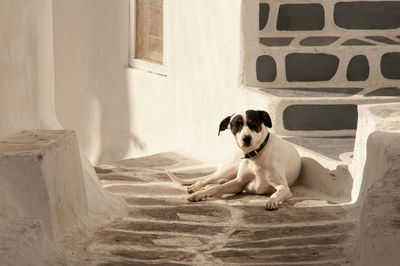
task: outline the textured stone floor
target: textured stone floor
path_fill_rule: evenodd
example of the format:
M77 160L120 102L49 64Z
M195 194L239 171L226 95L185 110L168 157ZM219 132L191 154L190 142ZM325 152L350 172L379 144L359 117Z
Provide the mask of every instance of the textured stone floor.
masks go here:
M228 195L221 199L209 199L195 203L188 202L186 188L172 182L164 173L164 169L182 169L176 172L182 177L192 177L211 172L213 168L205 167L200 162L175 153L165 153L147 157L122 161L106 165L97 165L96 170L105 189L124 198L129 206L129 215L118 223L99 230L88 248L89 261L96 265L344 265L348 263L348 246L352 243L355 227L348 208L317 199L297 196L294 188L294 197L287 202L277 211L266 211L264 208L266 196L248 195L249 194Z

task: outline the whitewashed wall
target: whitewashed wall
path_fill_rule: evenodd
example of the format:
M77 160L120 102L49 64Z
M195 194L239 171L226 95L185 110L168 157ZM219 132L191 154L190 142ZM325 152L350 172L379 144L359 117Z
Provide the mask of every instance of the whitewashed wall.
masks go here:
M51 128L60 128L55 116L54 101L54 83L53 38L51 1L47 0L34 1L16 0L1 0L0 5L0 35L1 39L0 46L0 139L17 132L22 129Z
M213 159L235 149L230 134L226 133L217 138L219 120L245 107L266 108L260 97L249 97L253 92L240 90L241 34L241 0L189 0L185 1L173 0L165 0L165 28L167 77L162 76L127 67L128 62L129 26L129 0L112 1L100 0L54 0L54 20L56 91L56 104L58 118L65 128L76 130L82 147L93 162L106 162L175 149L181 149L206 159Z

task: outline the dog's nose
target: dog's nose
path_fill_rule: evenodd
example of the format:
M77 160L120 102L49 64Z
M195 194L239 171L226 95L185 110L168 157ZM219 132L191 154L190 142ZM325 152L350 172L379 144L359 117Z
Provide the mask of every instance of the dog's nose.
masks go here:
M250 135L246 135L242 137L243 143L247 146L249 146L251 142L251 136Z

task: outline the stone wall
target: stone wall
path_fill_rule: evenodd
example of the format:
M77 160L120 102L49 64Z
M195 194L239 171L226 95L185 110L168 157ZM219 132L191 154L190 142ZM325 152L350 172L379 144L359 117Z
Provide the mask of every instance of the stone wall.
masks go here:
M258 5L245 3L250 6L245 16L245 51L243 72L245 85L258 88L263 92L279 98L296 97L302 99L287 104L281 102L275 106L279 111L275 119L283 126L275 128L279 133L289 135L301 131L315 131L324 132L341 131L340 135L353 135L357 125L357 104L400 100L400 29L400 1L351 1L347 0L319 1L312 0L296 1L290 0L272 1L260 0ZM246 22L256 11L259 19L256 23ZM307 117L307 121L298 118Z
M259 5L259 31L260 53L266 53L258 56L256 60L256 80L249 79L250 84L254 83L258 85L270 82L272 87L282 87L282 81L291 87L292 82L311 82L326 82L326 85L339 82L353 88L356 81L359 89L356 93L360 93L368 95L400 95L399 83L400 77L400 55L398 51L400 43L399 19L400 15L400 1L374 1L356 2L342 1L261 1Z

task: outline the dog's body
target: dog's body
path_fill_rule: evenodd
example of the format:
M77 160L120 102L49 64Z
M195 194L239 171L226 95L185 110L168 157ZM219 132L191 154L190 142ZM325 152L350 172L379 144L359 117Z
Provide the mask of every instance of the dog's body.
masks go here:
M188 187L188 192L193 194L189 196L188 201L198 201L211 196L233 193L238 193L243 191L256 194L266 194L273 193L268 200L266 206L267 209L277 209L280 204L292 196L289 186L293 184L299 175L301 166L301 159L296 149L290 144L267 130L272 126L269 115L264 111L258 111L248 110L246 112L225 118L220 125L220 131L230 128L234 136L239 147L245 155L237 153L230 163L220 166L216 172L210 175L186 181L178 178L168 171L167 173L173 180L182 184L194 184ZM205 189L201 190L206 185L219 180L221 184Z

